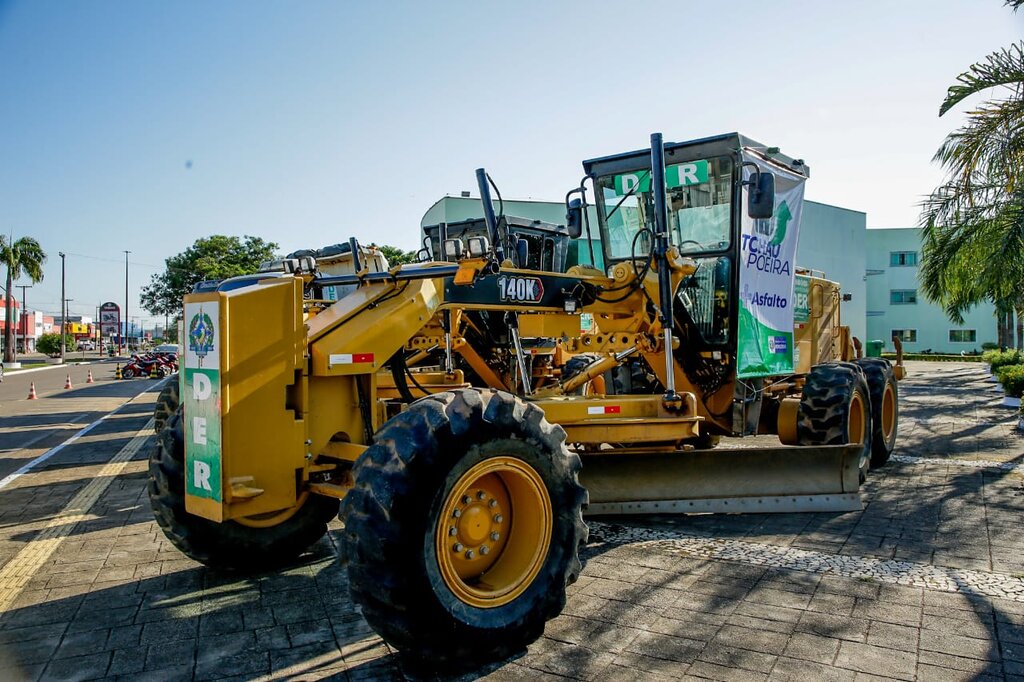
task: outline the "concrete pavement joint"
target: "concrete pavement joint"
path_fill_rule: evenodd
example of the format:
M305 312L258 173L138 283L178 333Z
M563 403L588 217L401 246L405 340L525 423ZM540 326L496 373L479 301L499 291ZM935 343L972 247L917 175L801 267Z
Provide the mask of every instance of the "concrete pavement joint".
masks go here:
M68 536L77 523L83 521L94 504L109 486L123 471L127 464L152 434L154 419L150 419L136 434L67 505L61 512L49 521L44 529L34 538L10 561L0 570L0 613L5 613L16 600L25 586L56 550L64 538Z
M590 522L591 538L616 543L628 543L701 558L729 561L822 574L830 574L945 592L976 594L1024 602L1024 579L986 571L947 568L905 561L876 559L846 555L840 555L733 540L714 539L660 529L632 528L599 522Z

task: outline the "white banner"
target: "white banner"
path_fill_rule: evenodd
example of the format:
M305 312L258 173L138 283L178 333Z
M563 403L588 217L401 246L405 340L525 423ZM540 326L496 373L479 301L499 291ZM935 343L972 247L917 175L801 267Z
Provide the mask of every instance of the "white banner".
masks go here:
M756 164L760 172L771 172L775 177L775 193L774 215L769 219L751 219L746 211L747 191L743 191L739 288L740 302L739 314L737 376L741 378L793 373L793 289L796 251L802 214L805 177L766 160L755 152L744 150L742 160ZM744 165L742 178L747 182L754 174L754 168Z

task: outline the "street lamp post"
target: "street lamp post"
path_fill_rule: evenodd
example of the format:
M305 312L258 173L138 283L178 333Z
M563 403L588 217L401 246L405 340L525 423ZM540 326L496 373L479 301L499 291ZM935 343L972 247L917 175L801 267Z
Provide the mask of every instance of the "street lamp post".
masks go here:
M27 319L26 315L27 311L26 304L26 290L33 287L30 285L15 285L22 290L22 308L21 312L22 324L22 335L25 352L26 354L28 350L27 335ZM15 345L14 349L15 359L16 361L17 347L17 340L15 337Z
M66 276L65 266L66 260L66 254L63 252L58 252L62 262L61 297L61 328L60 351L60 364L65 364L65 347L64 338L67 321L64 308L65 304L65 296L66 292L65 288Z
M122 344L126 343L124 336L127 336L129 328L129 258L130 251L125 249L125 308L123 317L125 321L125 334L122 338ZM123 355L123 345L122 348L119 352Z

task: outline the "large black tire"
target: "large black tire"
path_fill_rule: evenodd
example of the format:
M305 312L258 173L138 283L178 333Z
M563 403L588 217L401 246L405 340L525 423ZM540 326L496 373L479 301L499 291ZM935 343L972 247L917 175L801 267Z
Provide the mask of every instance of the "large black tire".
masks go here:
M154 428L156 433L160 434L164 427L179 407L179 382L176 378L165 385L158 396L154 409Z
M881 358L861 358L853 361L861 368L865 375L871 399L872 424L871 457L870 462L871 468L877 468L886 464L895 447L898 428L898 390L892 367L889 361Z
M863 372L857 365L850 363L827 363L814 366L806 379L800 404L797 422L798 442L803 445L839 445L854 442L851 436L851 430L859 431L863 447L859 457L860 478L863 483L869 466L871 454L871 407L869 389Z
M296 512L275 525L263 527L246 526L234 521L216 523L188 513L185 509L184 442L180 408L167 422L150 457L149 464L149 496L157 523L174 546L191 558L209 566L228 569L249 571L269 568L291 562L327 532L327 524L337 513L340 504L336 499L310 494Z
M565 603L565 587L577 578L581 569L577 548L588 538L581 513L588 495L578 482L580 458L566 449L564 429L545 420L542 410L502 391L463 389L424 397L385 424L375 436L375 443L355 462L355 487L343 500L341 517L344 522L343 550L353 599L359 604L368 623L414 667L450 669L506 658L541 636L545 623L559 614ZM439 555L438 547L447 547L445 533L462 540L461 521L451 521L443 511L462 493L461 481L483 465L510 460L526 466L538 476L538 490L546 490L551 512L550 542L543 548L543 539L517 531L515 506L509 514L513 519L507 542L533 542L547 554L538 554L533 577L519 582L519 595L480 606L458 596L461 586L446 579L442 565L453 560ZM507 548L494 552L493 561L504 560ZM451 546L456 554L464 550L461 544ZM461 501L470 505L474 499L466 495ZM521 506L523 520L530 514Z

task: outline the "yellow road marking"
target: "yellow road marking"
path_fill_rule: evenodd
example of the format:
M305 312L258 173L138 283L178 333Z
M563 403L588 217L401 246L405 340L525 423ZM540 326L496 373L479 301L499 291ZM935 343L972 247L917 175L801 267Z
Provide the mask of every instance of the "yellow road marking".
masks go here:
M47 523L46 527L42 530L0 570L0 614L8 611L32 577L50 558L64 538L68 536L77 523L83 521L92 507L108 487L124 470L127 464L153 433L153 421L152 417L136 434L100 471L83 489L76 494L64 509Z

